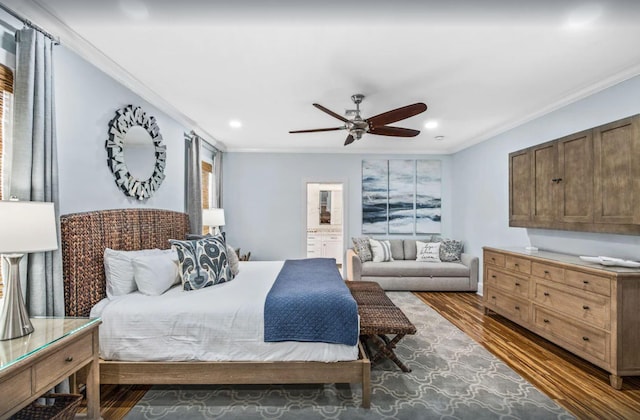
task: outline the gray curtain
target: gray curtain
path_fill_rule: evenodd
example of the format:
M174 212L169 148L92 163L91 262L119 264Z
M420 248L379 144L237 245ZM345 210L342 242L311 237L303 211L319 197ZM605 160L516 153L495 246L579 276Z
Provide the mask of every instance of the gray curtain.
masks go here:
M202 206L201 183L201 161L200 156L201 138L193 132L185 135L185 150L186 154L185 165L186 174L185 179L186 186L185 201L185 212L189 215L190 233L202 234Z
M223 153L216 149L214 156L213 163L213 167L215 179L215 186L214 184L216 201L215 199L214 207L222 208L222 161Z
M59 241L60 239L58 173L55 128L52 53L53 44L51 40L36 30L29 28L16 31L16 67L14 83L14 110L13 151L10 184L10 194L21 200L53 202L55 206ZM23 274L21 284L30 316L64 316L64 298L61 250L50 252L29 254L23 258L20 270Z

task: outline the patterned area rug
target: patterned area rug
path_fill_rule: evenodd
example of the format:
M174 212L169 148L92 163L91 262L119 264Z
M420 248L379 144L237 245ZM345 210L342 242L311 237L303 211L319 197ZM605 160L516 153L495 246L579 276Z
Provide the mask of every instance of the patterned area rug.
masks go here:
M373 365L371 375L371 408L367 410L360 408L360 386L354 386L353 392L348 385L234 386L153 386L130 412L126 419L347 419L548 419L573 419L571 415L429 307L409 292L393 292L388 294L419 330L416 335L406 337L398 344L396 353L413 371L403 374L393 363L386 361Z

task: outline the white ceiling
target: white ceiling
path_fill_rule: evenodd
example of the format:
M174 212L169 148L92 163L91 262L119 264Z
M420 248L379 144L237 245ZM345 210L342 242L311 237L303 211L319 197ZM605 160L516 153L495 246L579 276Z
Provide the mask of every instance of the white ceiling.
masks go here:
M230 151L453 153L557 108L640 73L640 1L451 0L447 1L373 0L362 1L328 0L306 4L302 1L93 0L11 0L2 2L61 38L60 42L101 65L108 72L171 114L193 123L198 130L222 143ZM428 104L427 112L392 125L422 130L421 135L411 139L367 135L347 148L342 146L347 133L342 131L307 134L287 134L292 130L341 126L341 122L311 106L314 101L341 114L353 105L349 97L356 92L367 95L361 107L363 118L419 101ZM428 119L440 123L436 129L424 129ZM240 119L242 128L230 128L229 120ZM105 56L118 65L104 65Z

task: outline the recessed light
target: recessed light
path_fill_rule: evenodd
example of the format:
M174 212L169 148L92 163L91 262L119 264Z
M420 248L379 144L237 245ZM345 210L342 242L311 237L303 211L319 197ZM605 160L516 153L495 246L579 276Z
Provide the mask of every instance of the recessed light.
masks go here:
M234 119L229 121L229 126L233 128L241 128L242 126L242 122L239 120Z
M430 120L426 122L425 121L424 127L427 129L434 129L438 127L438 121L434 120Z
M437 135L439 136L435 136L434 138L436 141L440 141L444 140L445 137L441 135Z
M587 28L601 16L603 12L603 7L599 4L591 3L593 4L586 4L579 7L570 12L565 24L565 28L571 30L578 30Z

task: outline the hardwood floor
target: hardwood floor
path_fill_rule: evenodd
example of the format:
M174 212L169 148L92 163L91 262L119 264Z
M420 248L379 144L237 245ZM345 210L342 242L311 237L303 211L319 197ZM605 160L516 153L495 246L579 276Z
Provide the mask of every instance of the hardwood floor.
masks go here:
M501 360L551 398L581 419L640 419L640 377L625 377L622 390L618 391L610 387L607 372L579 358L497 314L485 315L480 295L472 293L448 293L423 292L415 294L422 300Z
M640 377L624 377L623 390L617 391L610 386L607 372L579 358L538 336L498 315L485 315L480 296L473 293L414 293L422 300L526 379L551 398L581 419L640 419ZM104 385L101 388L101 399L102 415L104 420L122 419L144 394L150 386L124 386Z

